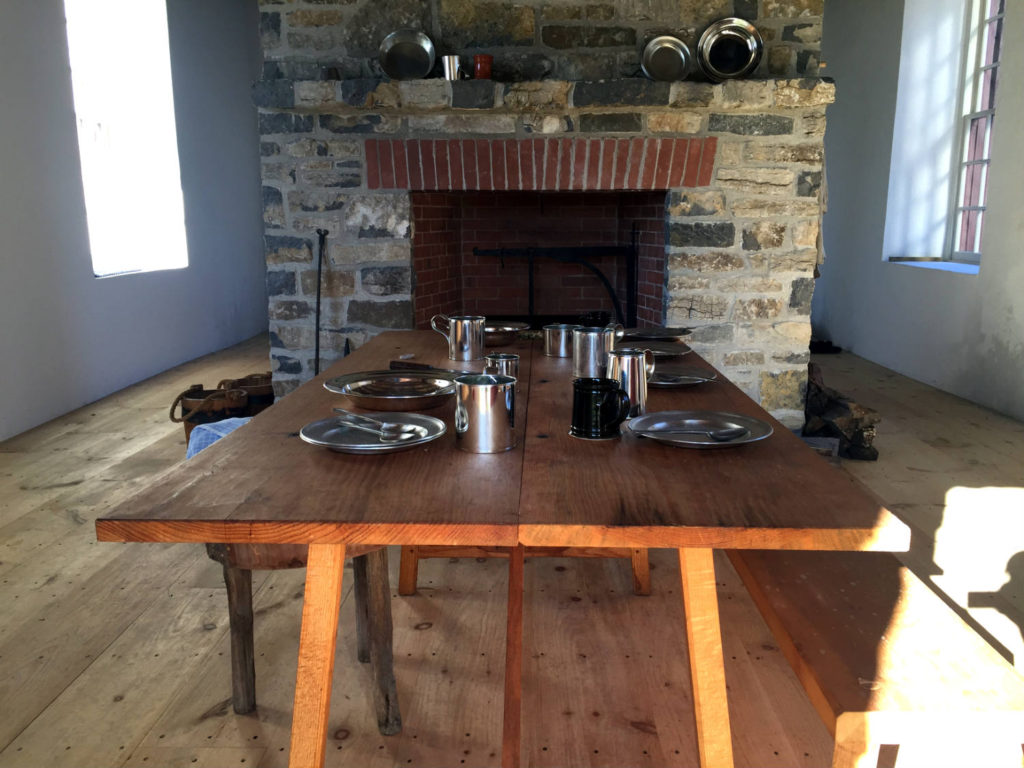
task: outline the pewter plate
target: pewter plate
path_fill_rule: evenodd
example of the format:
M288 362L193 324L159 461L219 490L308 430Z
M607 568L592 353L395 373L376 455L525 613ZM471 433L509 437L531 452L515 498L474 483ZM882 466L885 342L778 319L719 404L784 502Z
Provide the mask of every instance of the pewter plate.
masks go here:
M512 343L521 331L529 330L530 326L529 323L518 321L495 321L486 323L484 328L485 338L485 344L488 346L504 346Z
M717 448L738 446L762 440L773 434L773 427L768 423L752 417L732 413L705 411L662 411L649 413L633 419L629 422L629 429L638 436L677 446L697 448ZM706 434L657 434L657 430L682 429L709 430L734 429L743 427L748 432L737 438L726 441L717 441Z
M648 381L648 386L662 388L673 388L691 386L716 381L717 373L713 370L692 366L677 366L669 370L656 369L653 375Z
M685 355L691 353L692 349L686 344L681 342L665 341L628 341L623 340L616 344L616 349L630 348L635 349L650 349L655 358L673 357Z
M679 342L684 337L692 333L691 329L682 327L656 327L652 328L626 328L624 332L623 341L660 341Z
M412 410L422 410L441 406L455 391L453 380L457 374L449 375L440 371L414 371L378 370L348 374L327 380L324 385L329 391L344 395L360 408L389 411Z
M423 414L394 412L387 415L387 421L418 427L421 437L400 441L382 441L380 437L365 431L345 426L334 417L313 422L304 426L300 431L299 435L302 440L313 445L325 447L337 452L356 454L378 454L391 453L422 445L435 440L446 433L446 424L439 419Z

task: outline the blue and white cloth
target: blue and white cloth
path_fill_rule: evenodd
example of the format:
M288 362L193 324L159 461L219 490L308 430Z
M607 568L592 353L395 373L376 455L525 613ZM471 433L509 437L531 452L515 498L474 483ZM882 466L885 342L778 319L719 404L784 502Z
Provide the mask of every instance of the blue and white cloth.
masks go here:
M252 417L237 417L195 426L191 432L187 449L186 459L190 459L214 443L250 421Z

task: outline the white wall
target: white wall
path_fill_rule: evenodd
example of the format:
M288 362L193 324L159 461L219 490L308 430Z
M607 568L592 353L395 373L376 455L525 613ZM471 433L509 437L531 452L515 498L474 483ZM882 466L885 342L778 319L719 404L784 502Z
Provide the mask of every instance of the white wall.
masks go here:
M824 223L825 262L815 291L812 316L815 335L896 371L1024 420L1024 220L1020 214L1024 201L1024 90L1024 4L1007 2L1001 76L993 141L993 158L980 271L977 275L953 273L882 261L903 7L901 0L828 0L825 11L823 53L828 72L837 81L837 101L828 111L826 151L830 207Z
M0 440L185 361L257 334L267 326L256 113L250 98L250 84L260 76L257 6L254 1L168 0L171 55L190 264L188 269L97 279L92 276L61 0L7 0L0 27L0 202ZM128 20L113 20L110 33L113 38L131 28ZM125 68L146 68L146 61L124 61ZM110 72L110 87L118 88L118 72ZM124 195L144 195L146 190L126 189Z

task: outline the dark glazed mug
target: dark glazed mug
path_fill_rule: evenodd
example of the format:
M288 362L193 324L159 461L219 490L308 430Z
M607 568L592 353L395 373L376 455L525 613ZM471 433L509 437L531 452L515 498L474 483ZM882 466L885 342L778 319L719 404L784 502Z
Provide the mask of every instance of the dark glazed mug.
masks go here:
M572 421L569 435L585 439L609 439L620 436L620 424L628 417L630 406L629 398L616 380L601 378L578 378L573 380L573 398Z

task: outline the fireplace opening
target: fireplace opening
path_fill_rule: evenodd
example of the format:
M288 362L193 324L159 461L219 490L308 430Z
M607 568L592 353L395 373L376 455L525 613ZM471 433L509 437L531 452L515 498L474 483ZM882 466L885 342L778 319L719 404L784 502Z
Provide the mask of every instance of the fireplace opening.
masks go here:
M416 326L425 329L434 313L480 314L492 319L528 321L535 328L549 322L620 322L628 326L654 327L665 324L664 298L666 279L665 239L666 191L561 192L412 192L412 262L414 273L413 301Z

